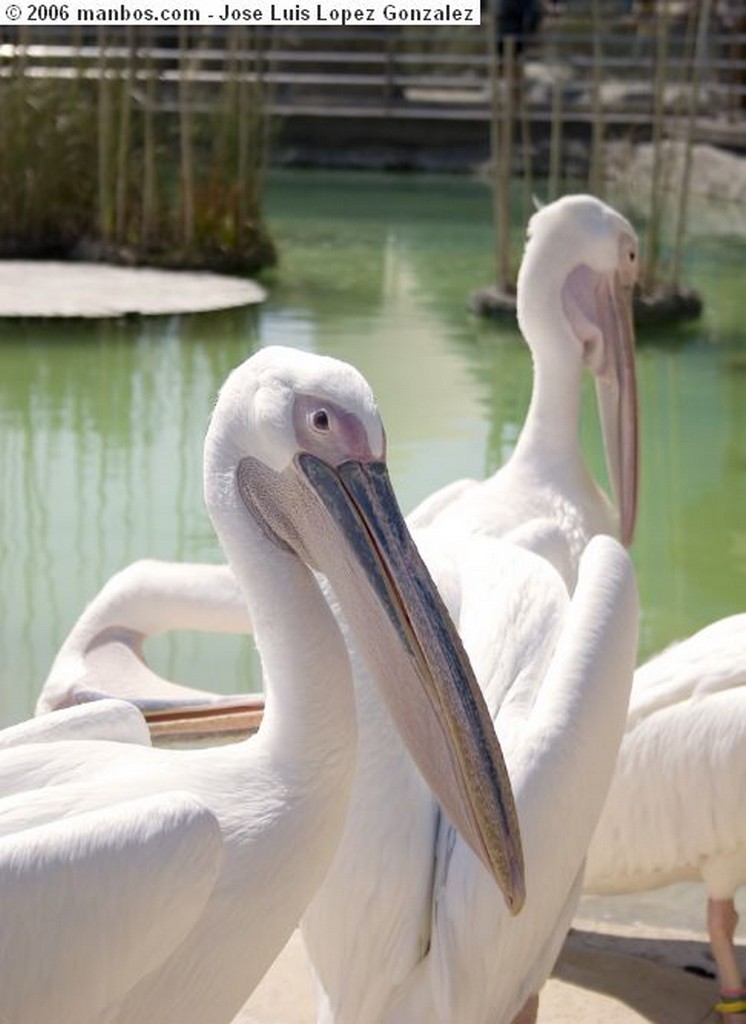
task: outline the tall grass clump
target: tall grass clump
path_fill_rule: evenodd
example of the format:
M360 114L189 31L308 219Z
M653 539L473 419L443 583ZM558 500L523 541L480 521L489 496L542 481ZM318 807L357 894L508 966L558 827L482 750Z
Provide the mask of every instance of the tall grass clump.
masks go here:
M40 49L34 50L35 71L32 76L26 46L17 46L0 79L0 122L4 124L6 145L0 157L0 256L84 256L112 261L249 272L274 262L275 252L262 218L262 197L268 157L269 132L260 40L251 38L246 30L236 29L212 48L208 32L190 36L183 30L170 48L156 45L133 29L98 32L94 46L71 47L64 67L54 64L56 77L39 76Z
M14 75L0 82L0 122L4 127L3 151L0 157L0 255L17 257L66 255L82 238L90 236L95 216L96 174L93 90L88 82L51 82Z

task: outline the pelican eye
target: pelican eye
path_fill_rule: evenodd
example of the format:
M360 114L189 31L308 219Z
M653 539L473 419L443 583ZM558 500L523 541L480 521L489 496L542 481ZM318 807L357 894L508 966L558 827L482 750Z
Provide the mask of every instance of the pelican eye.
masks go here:
M634 238L625 233L620 240L620 260L618 267L622 285L626 287L632 286L636 283L638 271L637 266L637 246Z
M329 415L326 409L322 408L314 411L311 418L312 427L321 432L327 432L330 428L330 420Z

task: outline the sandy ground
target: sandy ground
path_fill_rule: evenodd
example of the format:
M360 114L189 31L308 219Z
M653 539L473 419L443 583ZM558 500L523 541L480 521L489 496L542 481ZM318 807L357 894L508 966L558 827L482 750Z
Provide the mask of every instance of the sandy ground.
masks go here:
M681 965L707 966L709 957L704 939L651 933L642 939L636 934L599 934L575 929L568 939L553 976L542 990L538 1024L639 1024L644 1021L659 1024L716 1024L721 1018L712 1009L716 994L714 981L684 971ZM313 992L299 935L295 933L282 954L237 1019L234 1024L315 1024Z
M251 280L205 272L177 271L112 266L99 263L1 260L0 265L0 317L61 318L95 318L134 315L167 315L218 310L262 302L266 297L265 290Z

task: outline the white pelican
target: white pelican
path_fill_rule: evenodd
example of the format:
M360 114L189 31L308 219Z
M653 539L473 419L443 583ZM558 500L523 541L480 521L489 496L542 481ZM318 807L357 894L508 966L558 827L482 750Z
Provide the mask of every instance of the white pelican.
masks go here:
M426 775L514 906L522 900L522 868L514 809L492 725L457 636L398 513L385 470L383 430L370 389L353 369L338 362L284 349L265 349L234 371L222 388L205 443L205 497L214 525L246 600L264 671L266 711L259 735L243 743L200 750L159 750L141 744L82 739L20 743L0 752L0 834L14 843L9 862L26 861L17 883L40 907L48 870L71 882L68 897L53 905L69 916L50 932L38 917L18 925L23 948L12 948L21 904L14 898L15 874L1 875L13 919L3 915L0 1011L8 1021L188 1024L230 1022L286 940L326 870L342 827L355 754L355 713L348 651L313 570L322 571L334 588L352 634ZM171 864L173 841L161 851L158 836L170 834L163 820L172 796L177 813L174 841L194 842L202 852L207 894L188 875L169 906L179 917L162 929L161 963L144 965L129 941L148 943L142 934L143 902L154 885L149 870ZM96 938L75 928L100 928L102 915L78 908L88 889L77 881L92 869L102 875L94 891L108 890L107 914L118 914L116 955L94 957L105 978L64 971L76 959L53 947L62 932L86 951ZM117 856L116 829L126 849L134 849L147 808L140 801L166 797L158 808L155 838L143 841L142 871L133 873L127 858ZM54 976L66 990L47 1012L32 996L37 964L57 964ZM219 831L219 866L212 882L214 835L213 818ZM168 898L153 908L167 913Z
M589 851L584 891L609 894L651 889L682 880L703 880L708 894L707 924L721 991L721 1002L729 1020L746 1021L746 983L732 942L738 918L732 897L746 879L746 613L717 621L653 658L635 672L629 717L612 785Z
M613 209L593 197L573 194L540 209L530 220L527 242L517 281L517 313L519 325L533 357L534 383L529 409L514 452L498 473L484 481L462 480L443 488L421 503L408 519L410 527L424 527L432 523L452 527L454 537L477 532L498 536L538 516L560 525L569 549L571 582L582 551L591 536L600 533L615 535L628 547L634 531L638 484L637 397L635 376L631 292L637 277L637 240L632 226ZM583 368L587 367L595 379L609 475L618 505L618 512L588 472L579 441L580 392Z
M320 1023L375 1024L389 1020L397 990L408 994L401 1020L418 1007L460 1024L483 1024L507 1020L546 978L579 896L580 867L604 799L601 787L586 798L583 774L563 751L586 736L589 750L597 734L607 740L584 765L598 781L608 780L621 733L636 644L636 629L627 599L610 591L606 597L621 606L618 625L601 601L596 610L577 594L587 619L565 638L587 637L583 673L565 682L567 706L575 708L581 691L589 702L588 718L578 713L576 726L557 712L566 732L554 734L530 777L560 801L575 798L578 807L547 844L546 833L530 830L523 848L536 900L508 928L476 863L456 840L458 871L447 872L445 890L434 905L432 880L443 839L436 840L437 811L411 768L408 756L357 666L358 762L345 832L329 872L303 918L302 929L320 991ZM619 531L627 543L633 534L637 497L637 417L631 295L637 272L637 242L632 226L612 209L590 196L572 196L544 208L533 217L518 281L518 318L534 359L534 390L526 422L511 460L492 478L481 483L462 481L437 493L409 516L414 535L464 637L483 628L509 668L477 676L489 694L492 713L520 670L542 680L558 637L519 629L522 612L489 621L489 604L469 599L469 587L482 586L472 572L467 585L460 562L477 537L499 537L520 526L523 543L549 558L573 588L582 552L593 534ZM578 438L581 377L585 365L595 374L611 479L621 511L618 517L587 471ZM594 549L587 577L620 574L618 549ZM605 719L590 696L606 678L615 683L621 703L609 702ZM521 972L499 971L509 960L510 935L527 935ZM524 609L543 599L541 578L531 572L519 586ZM609 640L603 631L617 629L623 654L612 669L605 657ZM491 927L482 933L470 926L482 907L489 907ZM545 886L561 872L562 913ZM517 797L530 822L533 795L523 796L519 773ZM437 977L448 978L448 992L436 997Z

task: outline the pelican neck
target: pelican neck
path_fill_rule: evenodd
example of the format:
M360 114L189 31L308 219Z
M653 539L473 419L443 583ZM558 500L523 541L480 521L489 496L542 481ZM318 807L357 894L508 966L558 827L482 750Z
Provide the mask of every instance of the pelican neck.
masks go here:
M551 456L553 460L568 461L582 461L579 437L580 404L582 377L582 366L569 344L558 343L553 349L533 347L529 341L533 359L533 386L530 404L513 458L530 459Z
M316 763L330 766L354 756L355 714L351 667L341 631L312 571L296 555L280 548L265 533L242 502L233 471L207 479L206 494L214 526L247 605L257 651L260 656L265 696L265 714L260 732L272 751L312 772Z

